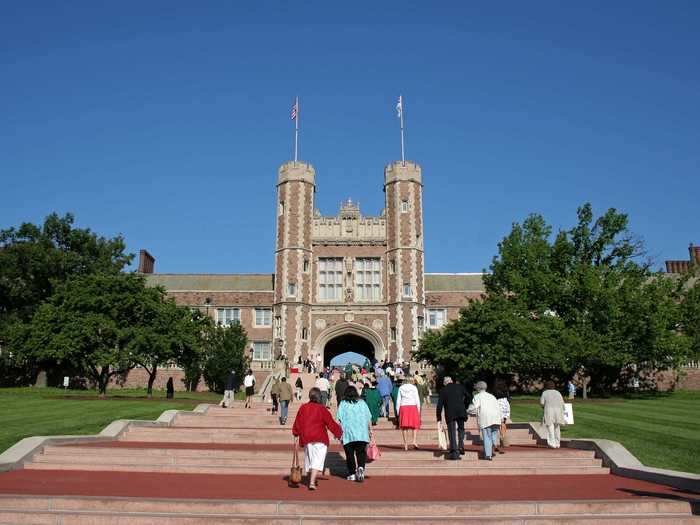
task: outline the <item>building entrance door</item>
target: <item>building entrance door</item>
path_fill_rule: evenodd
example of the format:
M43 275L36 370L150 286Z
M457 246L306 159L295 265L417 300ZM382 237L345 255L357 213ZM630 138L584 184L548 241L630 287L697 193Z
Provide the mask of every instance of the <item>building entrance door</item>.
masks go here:
M371 362L375 355L375 349L373 344L368 339L354 334L345 334L333 338L326 343L323 354L324 358L324 367L329 366L332 359L335 357L348 352L352 352L365 357Z

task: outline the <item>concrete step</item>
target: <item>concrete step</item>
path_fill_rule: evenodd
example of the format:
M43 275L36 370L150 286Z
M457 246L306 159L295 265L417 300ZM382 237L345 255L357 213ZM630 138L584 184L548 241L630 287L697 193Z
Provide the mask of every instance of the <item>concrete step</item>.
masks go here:
M368 476L417 476L415 477L442 475L469 476L498 475L502 476L529 475L573 475L608 474L610 469L597 466L549 466L533 465L521 467L502 465L496 460L491 462L479 461L447 461L422 468L416 468L412 464L398 465L385 465L379 462L368 466ZM149 472L215 474L236 474L281 476L289 473L289 461L281 465L267 464L225 466L218 463L210 465L174 465L117 463L99 464L94 463L77 465L72 462L63 463L53 462L32 462L25 465L26 470L73 470L90 471ZM337 466L339 475L344 475L344 462L339 462L326 466L332 471Z
M157 524L189 525L196 523L218 524L264 523L287 524L356 523L359 518L374 525L396 523L423 525L436 522L459 523L506 523L611 525L633 523L697 525L700 519L692 516L688 502L653 499L644 500L520 502L405 502L397 507L396 503L354 502L305 502L190 500L162 500L133 498L10 496L0 496L0 523L41 525L88 524L152 525Z

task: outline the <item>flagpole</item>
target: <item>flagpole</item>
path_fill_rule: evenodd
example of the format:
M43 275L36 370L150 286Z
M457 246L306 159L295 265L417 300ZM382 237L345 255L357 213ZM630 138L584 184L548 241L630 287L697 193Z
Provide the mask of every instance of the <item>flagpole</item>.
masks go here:
M401 143L401 152L402 166L405 166L405 159L404 138L404 126L403 107L403 103L402 96L400 96L400 121Z
M295 100L296 111L295 126L295 131L294 154L294 162L296 166L298 158L298 146L299 124L299 118L300 114L299 109L299 100L298 95Z

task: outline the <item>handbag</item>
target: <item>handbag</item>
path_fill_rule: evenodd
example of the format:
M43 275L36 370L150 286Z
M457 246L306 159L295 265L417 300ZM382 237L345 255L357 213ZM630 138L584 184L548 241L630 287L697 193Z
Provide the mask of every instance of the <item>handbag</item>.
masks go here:
M289 478L290 484L297 485L302 482L302 469L299 465L298 448L297 444L295 441L291 468Z
M370 442L367 447L367 458L369 461L373 461L379 458L381 454L380 450L375 441L374 437L372 437Z
M438 423L437 433L438 441L439 448L442 450L447 450L448 448L447 438L445 430L441 423Z
M507 427L506 423L502 423L500 427L500 438L501 444L504 448L510 446L511 442L510 436L507 432Z

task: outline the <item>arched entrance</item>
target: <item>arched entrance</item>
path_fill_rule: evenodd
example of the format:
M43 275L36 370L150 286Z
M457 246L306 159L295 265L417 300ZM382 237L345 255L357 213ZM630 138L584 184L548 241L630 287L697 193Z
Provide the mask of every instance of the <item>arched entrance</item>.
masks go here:
M333 340L342 336L349 335L353 335L366 342L361 342L356 339L358 348L365 349L360 354L368 356L371 362L373 357L379 361L385 359L386 353L384 344L380 335L375 331L367 326L353 322L347 322L329 327L318 335L312 347L311 355L315 360L318 355L322 355L324 366L328 365L333 356L338 354L334 354L333 346L327 349L327 345Z
M353 334L344 334L333 338L326 343L323 353L324 359L324 367L330 366L331 360L337 356L346 353L351 352L362 355L371 361L374 357L375 351L373 344L366 338ZM363 364L362 362L357 364Z

